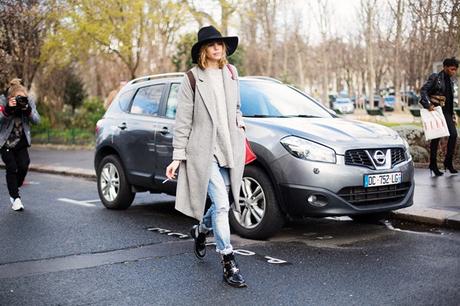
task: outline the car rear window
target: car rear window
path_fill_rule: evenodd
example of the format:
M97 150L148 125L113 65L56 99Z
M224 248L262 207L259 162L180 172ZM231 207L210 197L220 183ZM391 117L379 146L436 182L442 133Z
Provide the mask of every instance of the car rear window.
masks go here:
M134 95L134 90L128 90L120 95L118 103L119 103L120 109L124 111L128 111L129 110L129 106L132 99L133 93Z

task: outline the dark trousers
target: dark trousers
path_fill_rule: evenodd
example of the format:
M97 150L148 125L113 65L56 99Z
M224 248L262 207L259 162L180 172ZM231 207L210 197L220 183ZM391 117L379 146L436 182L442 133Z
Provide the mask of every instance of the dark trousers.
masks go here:
M18 188L22 186L28 170L30 160L27 146L19 149L10 149L2 148L0 149L1 157L5 165L6 171L6 177L7 185L10 197L14 199L19 198L19 190Z
M457 132L455 124L453 120L453 115L445 114L444 115L446 122L450 135L448 139L446 156L445 157L444 164L448 166L452 164L454 152L456 144L457 136ZM437 151L440 138L431 140L430 145L430 165L436 165L437 155Z

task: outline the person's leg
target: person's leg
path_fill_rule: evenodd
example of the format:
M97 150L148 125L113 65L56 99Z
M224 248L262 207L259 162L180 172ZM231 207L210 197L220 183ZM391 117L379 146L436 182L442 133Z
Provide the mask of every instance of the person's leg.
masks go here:
M430 162L429 166L430 172L434 173L435 176L439 176L443 175L443 171L442 173L438 168L437 163L437 151L440 138L435 138L437 139L432 139L430 142Z
M206 234L211 231L212 231L212 217L214 213L214 204L212 203L210 207L208 209L206 213L203 217L202 221L199 226L199 231Z
M448 139L446 156L445 157L444 164L445 168L446 168L452 171L450 172L457 173L454 171L456 171L453 167L453 158L455 150L456 143L457 137L457 132L455 124L453 120L452 116L445 116L450 135Z
M212 168L212 172L208 188L208 192L214 207L212 218L213 231L216 243L216 251L221 254L222 258L223 272L223 278L230 286L241 288L247 286L236 263L233 251L233 248L230 242L229 210L230 206L229 199L230 182L229 173L229 169L219 167L217 162L213 162Z
M17 169L17 186L20 187L22 186L25 178L27 174L29 165L30 164L30 160L27 147L23 147L25 148L20 149L15 152L16 161Z
M211 206L203 217L202 222L198 225L194 225L190 232L191 236L194 240L194 252L196 256L200 259L204 258L206 254L206 237L209 232L212 231L212 217L214 209L214 205Z
M232 253L233 249L230 240L230 231L228 215L230 205L228 197L229 174L228 169L219 167L216 161L213 161L211 174L208 189L208 194L211 199L212 204L214 208L212 211L212 226L216 243L216 251L223 255Z
M436 166L437 164L437 154L438 146L440 139L441 138L435 138L437 139L432 139L430 142L430 165Z
M18 182L17 175L18 170L16 162L16 159L12 150L4 148L0 149L1 157L5 165L7 186L9 193L10 197L14 199L19 198Z

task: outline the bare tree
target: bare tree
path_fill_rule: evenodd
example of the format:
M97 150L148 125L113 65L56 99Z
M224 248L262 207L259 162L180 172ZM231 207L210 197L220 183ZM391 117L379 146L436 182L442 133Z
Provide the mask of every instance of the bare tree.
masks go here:
M362 12L361 12L364 24L363 25L365 42L367 53L366 51L367 82L367 86L366 93L368 97L370 102L370 106L373 107L373 100L376 81L375 78L375 66L374 51L375 45L374 40L375 18L375 14L376 0L362 0L361 4Z
M396 0L396 3L389 2L389 4L393 17L395 21L395 29L393 61L393 80L395 91L396 103L395 107L397 110L401 110L400 92L401 88L401 79L400 77L403 70L401 66L401 55L402 41L403 21L405 10L405 0Z
M51 7L47 6L47 1L33 0L0 0L0 52L2 59L0 62L0 70L9 71L5 77L6 78L13 76L21 78L25 86L30 89L31 85L40 66L40 62L41 50L45 36L47 33L47 19L51 11Z
M331 21L333 12L329 2L329 0L317 0L316 3L317 14L315 14L315 19L317 23L319 30L322 43L321 43L318 57L321 74L321 100L323 104L327 105L329 99L328 95L329 89L329 55L331 50L330 47L331 47L329 42L331 34ZM314 7L312 5L312 10L315 11Z
M181 0L182 2L188 9L197 22L200 28L206 24L204 23L209 23L220 29L221 32L224 36L228 34L229 22L232 15L237 10L240 0L213 0L218 6L220 10L220 22L217 21L209 12L204 10L197 7L196 2L199 1L189 0Z

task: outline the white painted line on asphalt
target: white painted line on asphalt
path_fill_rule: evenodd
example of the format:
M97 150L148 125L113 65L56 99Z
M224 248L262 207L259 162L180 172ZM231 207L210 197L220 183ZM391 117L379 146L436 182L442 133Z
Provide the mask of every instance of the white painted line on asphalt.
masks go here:
M98 203L102 201L99 199L95 199L97 200L88 200L83 202L90 203Z
M66 198L58 198L58 201L64 202L77 205L88 207L97 207L95 206L97 205L88 203L85 201L79 201Z

